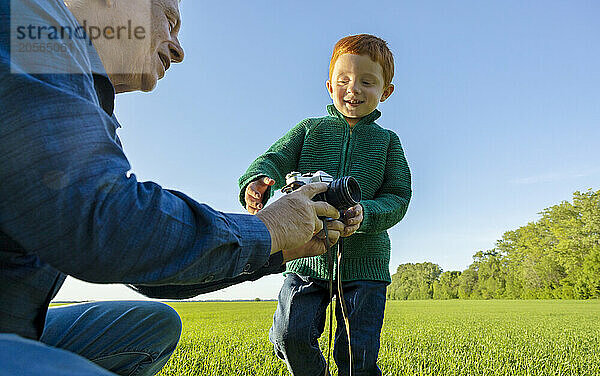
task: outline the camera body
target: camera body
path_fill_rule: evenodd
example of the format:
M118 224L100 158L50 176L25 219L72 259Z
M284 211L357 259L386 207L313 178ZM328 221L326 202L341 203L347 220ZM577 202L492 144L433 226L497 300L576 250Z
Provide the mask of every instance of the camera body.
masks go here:
M355 178L348 176L336 179L323 171L318 171L313 174L302 174L298 172L292 172L286 175L286 185L282 190L283 193L289 193L297 189L306 184L321 182L327 183L329 186L327 191L316 195L313 199L315 201L325 201L333 206L341 212L359 203L362 195L360 187Z

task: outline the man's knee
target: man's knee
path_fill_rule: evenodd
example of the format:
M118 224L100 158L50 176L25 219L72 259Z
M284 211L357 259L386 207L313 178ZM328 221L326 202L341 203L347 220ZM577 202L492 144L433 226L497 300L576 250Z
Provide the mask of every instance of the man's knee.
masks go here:
M122 304L127 304L131 307L127 311L128 321L135 321L137 327L144 332L149 343L157 345L165 351L173 351L179 341L182 330L182 322L177 312L171 306L158 302L146 302L140 301L138 302L122 302Z
M149 316L151 316L155 323L154 329L161 333L156 333L156 334L170 339L176 345L179 340L182 330L182 322L180 316L173 308L166 304L157 302L147 302L147 306L143 308L148 311Z

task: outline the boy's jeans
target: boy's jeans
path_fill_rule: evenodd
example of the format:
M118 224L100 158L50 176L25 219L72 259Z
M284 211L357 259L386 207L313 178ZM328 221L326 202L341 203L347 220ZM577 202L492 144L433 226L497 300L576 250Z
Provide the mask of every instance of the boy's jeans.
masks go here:
M23 376L85 375L112 376L116 374L123 375L149 376L158 373L167 361L177 345L181 331L181 322L176 312L170 307L162 303L139 301L119 301L115 302L99 302L49 308L45 328L40 341L28 340L14 334L0 334L0 375Z
M293 273L288 273L280 292L277 306L269 336L270 341L274 344L275 353L281 359L285 361L291 374L295 376L323 376L327 364L317 342L324 330L329 300L328 282L308 277L299 276ZM386 298L386 282L374 281L354 281L343 283L343 293L349 313L353 359L353 376L367 376L382 375L376 363L380 344L380 336L383 320ZM337 323L333 356L338 367L340 376L349 374L349 363L347 337L339 303L336 303L335 311Z

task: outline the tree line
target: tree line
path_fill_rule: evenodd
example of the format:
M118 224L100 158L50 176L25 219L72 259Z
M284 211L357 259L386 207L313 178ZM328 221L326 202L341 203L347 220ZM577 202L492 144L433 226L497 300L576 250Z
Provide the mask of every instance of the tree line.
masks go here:
M542 211L540 219L512 231L507 231L491 250L479 251L473 256L473 263L464 271L444 271L436 264L428 262L402 264L398 268L387 291L388 299L410 300L415 299L587 299L600 297L600 191L574 192L572 203L565 201Z

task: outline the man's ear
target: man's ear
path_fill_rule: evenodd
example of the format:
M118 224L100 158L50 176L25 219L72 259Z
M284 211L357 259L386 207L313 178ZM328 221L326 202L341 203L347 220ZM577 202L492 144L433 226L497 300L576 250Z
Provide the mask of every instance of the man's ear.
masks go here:
M333 99L333 88L330 81L328 79L326 82L326 87L329 94L332 99Z
M386 89L384 89L380 102L384 102L392 94L394 90L394 85L390 83Z

